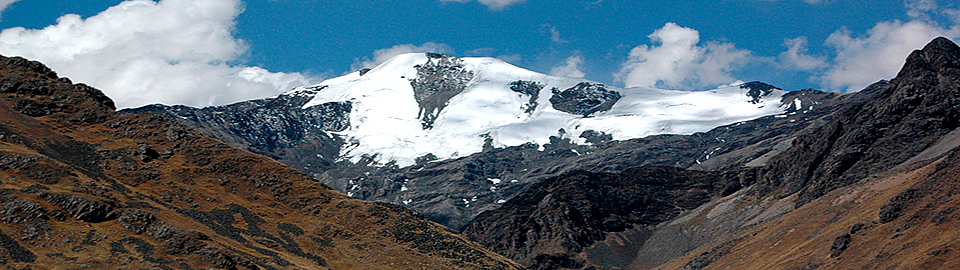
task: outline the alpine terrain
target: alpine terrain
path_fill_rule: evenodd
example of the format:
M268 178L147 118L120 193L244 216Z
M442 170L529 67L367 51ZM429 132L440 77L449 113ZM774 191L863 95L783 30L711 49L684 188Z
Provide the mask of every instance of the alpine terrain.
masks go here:
M619 88L581 79L554 77L527 71L492 58L459 58L438 54L409 54L398 56L373 69L363 70L271 98L209 108L155 105L124 112L152 112L229 143L289 164L351 197L404 205L531 269L851 269L944 269L957 268L956 199L958 128L960 124L960 48L947 38L938 38L911 54L895 79L881 81L850 95L809 90L785 91L759 81L704 91L685 91L639 88Z
M580 79L550 76L525 70L492 58L458 58L447 55L414 53L397 56L373 69L363 70L271 98L208 108L153 105L124 112L153 112L243 149L266 155L300 170L354 198L402 204L452 228L458 228L482 211L494 209L530 184L561 173L581 168L599 171L616 171L639 165L660 165L709 169L734 167L785 148L796 134L823 117L844 100L833 94L810 90L788 92L761 82L744 83L705 91L687 91L640 88L620 88Z
M0 265L9 269L433 269L518 269L523 267L488 250L417 213L395 205L360 201L344 195L300 172L268 158L233 147L154 114L116 114L113 101L97 89L62 78L41 63L17 57L0 57L0 232Z
M759 166L746 166L717 171L699 171L665 167L636 167L619 173L573 172L553 177L529 187L495 210L484 212L464 227L463 234L533 269L650 269L957 269L957 197L958 130L960 123L960 47L946 38L936 38L921 50L913 51L897 77L844 97L848 100L826 122L794 138L788 147Z

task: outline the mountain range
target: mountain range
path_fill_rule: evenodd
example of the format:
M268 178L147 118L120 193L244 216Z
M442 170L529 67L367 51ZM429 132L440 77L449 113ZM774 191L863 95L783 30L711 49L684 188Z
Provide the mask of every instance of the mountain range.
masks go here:
M244 149L268 156L307 173L354 198L406 205L451 228L458 228L481 211L493 209L530 184L586 164L622 169L638 165L711 166L722 164L717 157L744 144L753 144L803 126L812 118L818 118L832 106L831 95L815 91L789 92L761 82L744 83L705 91L687 91L640 88L619 88L581 79L550 76L528 71L492 58L458 58L447 55L414 53L397 56L373 69L363 70L274 97L223 106L200 108L154 105L123 112L152 112L197 129L206 134ZM704 137L700 134L725 124L727 128L711 138L660 149L632 149L632 142L654 137L653 144L672 144L675 136L665 134L697 134L681 138ZM761 121L782 123L786 127L768 134L741 139L736 138L767 123L745 123L760 116L769 116ZM655 156L663 161L629 160L618 157L641 154ZM766 145L739 159L746 163L749 155L769 152Z
M527 71L493 58L461 58L440 54L402 54L372 69L365 69L269 98L207 108L155 105L116 112L111 101L96 89L61 78L38 62L4 57L0 71L2 164L4 198L0 211L0 255L10 267L57 265L172 268L204 267L377 269L653 269L957 269L956 190L960 117L960 46L939 37L910 55L897 76L848 95L808 89L788 92L762 82L741 83L704 91L621 88L581 79L550 76Z

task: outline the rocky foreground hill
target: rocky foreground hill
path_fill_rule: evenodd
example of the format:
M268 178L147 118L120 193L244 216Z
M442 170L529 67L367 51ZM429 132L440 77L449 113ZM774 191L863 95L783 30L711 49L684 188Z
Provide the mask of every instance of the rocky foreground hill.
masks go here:
M10 269L378 269L519 269L519 265L468 240L410 210L390 204L366 202L349 198L304 174L268 158L241 150L210 138L180 124L152 114L117 114L113 102L99 91L83 84L74 84L39 63L19 58L0 57L0 232L0 265Z

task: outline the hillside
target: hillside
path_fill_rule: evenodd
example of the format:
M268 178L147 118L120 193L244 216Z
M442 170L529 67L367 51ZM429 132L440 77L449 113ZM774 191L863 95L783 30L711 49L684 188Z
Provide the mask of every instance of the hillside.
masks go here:
M10 268L183 269L213 268L234 269L514 269L520 266L489 251L414 212L388 204L365 202L350 198L293 169L268 158L237 149L153 114L117 114L112 101L99 91L83 84L74 84L39 63L19 58L1 58L0 63L0 186L0 263Z
M960 47L942 36L911 54L899 74L866 105L845 110L832 122L798 141L792 150L785 151L773 164L755 191L761 194L773 189L775 194L795 194L780 201L794 203L798 208L782 217L730 235L728 241L702 248L701 252L666 265L667 268L700 269L757 268L880 269L952 269L958 267L955 253L958 236L956 228L958 166L959 160L956 126L960 125L960 83ZM732 202L732 210L750 206L741 202ZM742 209L719 215L728 218ZM796 167L802 170L778 170ZM794 156L801 152L808 153L804 156Z
M464 227L463 234L534 269L588 268L615 269L653 268L662 263L666 269L812 269L820 267L843 269L905 267L909 269L950 267L952 244L958 239L949 225L953 220L956 175L952 168L956 161L958 110L960 91L960 47L945 38L939 38L912 54L897 77L843 97L847 102L820 125L812 127L792 141L789 147L766 160L763 164L710 172L639 167L612 174L586 174L579 172L563 174L531 186L495 210L484 212ZM855 250L856 255L846 255L848 250Z

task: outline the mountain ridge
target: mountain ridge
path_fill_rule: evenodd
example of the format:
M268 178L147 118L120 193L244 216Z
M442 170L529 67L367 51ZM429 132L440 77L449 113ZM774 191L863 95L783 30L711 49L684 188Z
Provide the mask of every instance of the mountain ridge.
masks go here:
M153 114L116 113L112 102L99 90L61 78L41 64L18 57L0 59L0 179L0 264L13 268L203 268L238 269L450 268L479 269L499 268L518 269L523 267L489 251L414 212L389 204L364 202L350 198L277 161L235 148Z
M122 112L152 112L195 128L209 135L244 149L269 156L309 174L329 185L356 198L402 204L452 228L459 228L480 211L493 209L527 185L578 167L570 164L581 163L600 167L600 171L614 171L642 164L690 167L705 169L749 162L793 136L787 134L820 120L840 100L835 96L814 91L786 92L763 82L752 82L711 91L674 91L651 89L620 89L580 79L551 77L517 68L498 60L483 58L460 58L439 54L410 54L397 57L371 70L353 73L267 99L200 109L181 107L151 106ZM407 128L393 129L391 124L366 124L371 139L392 135L382 146L389 146L393 140L402 144L392 151L398 153L408 151L405 145L418 145L447 133L425 134L450 129L450 114L464 119L489 114L475 109L455 111L465 100L507 112L501 119L513 123L501 127L507 134L485 127L480 131L453 126L468 143L430 142L431 147L467 145L473 150L456 151L457 158L430 152L407 156L413 164L383 163L380 154L349 155L350 151L365 147L351 132L359 132L357 117L403 123ZM591 121L612 128L640 126L632 132L669 127L702 131L692 133L688 139L676 139L671 135L655 135L636 140L643 149L632 150L619 135L580 126ZM333 115L333 119L350 119L346 131L316 129L317 120L302 111L331 104L349 104L350 112L341 111ZM714 140L692 138L703 136L727 113L715 104L733 104L729 114L767 112L776 114L754 124L738 126L750 122L747 116L724 127L735 132L716 131ZM292 123L260 129L235 119L281 119ZM280 134L275 137L294 138L275 147L259 147L252 142L274 136L259 136L255 134ZM770 140L766 142L748 139L742 141L724 136L749 137L749 130L759 130L771 125L784 128L755 137ZM422 104L416 97L428 98L432 86L439 93L459 94ZM369 109L364 109L361 100L380 95L391 96ZM757 145L721 161L717 157L737 148L738 144ZM388 112L407 113L406 121L391 114L360 114L383 107ZM535 120L551 118L541 115L565 117L570 123ZM698 113L707 111L721 118L697 118ZM635 156L638 161L617 161L619 156ZM392 105L408 98L407 108ZM683 146L667 145L671 141ZM504 145L505 138L514 141ZM633 119L652 118L638 122Z
M913 53L896 79L879 82L858 93L843 96L846 101L820 125L812 125L790 142L790 146L760 166L722 170L697 183L730 183L719 192L703 192L703 188L682 187L601 199L583 199L576 187L591 186L599 179L620 177L623 184L607 186L614 191L655 179L671 179L682 184L685 172L646 175L634 173L644 166L608 176L585 177L578 171L549 178L522 191L499 209L483 212L464 227L464 234L535 269L578 269L653 268L662 263L666 269L714 269L712 262L723 261L716 269L793 268L850 265L866 265L855 261L890 264L889 258L926 258L927 265L950 265L937 263L950 248L944 247L932 255L921 255L923 251L904 246L902 254L886 248L873 260L859 260L855 255L840 263L820 258L834 258L850 249L851 241L881 243L895 249L897 234L916 226L923 228L909 231L931 243L949 243L952 236L937 237L938 224L954 221L952 213L955 176L940 172L955 162L957 144L941 143L957 126L956 109L960 77L955 65L960 49L948 39L936 39L923 49ZM694 200L695 207L676 207L662 205L629 215L664 214L662 218L647 221L624 219L626 226L603 227L579 219L599 212L615 214L620 205L634 205L636 201L646 202L645 206L657 206L657 201L645 197L674 191L699 192L707 197ZM791 242L776 241L788 231L803 230L808 239L817 238L817 245L792 235ZM912 159L935 145L952 146L922 159ZM767 252L771 243L777 248L774 257L756 257ZM857 218L845 220L846 227L832 225L834 221L848 216ZM831 227L831 234L823 235L817 228ZM803 254L790 253L794 247L803 247ZM593 236L588 239L573 237L586 232ZM858 236L861 230L870 231L869 237ZM783 262L772 258L790 258Z

